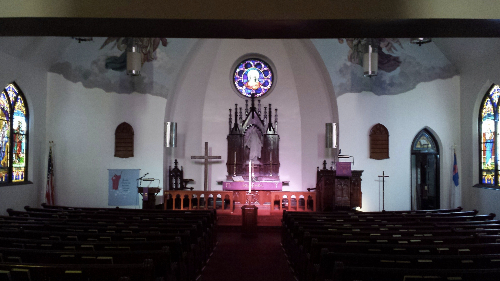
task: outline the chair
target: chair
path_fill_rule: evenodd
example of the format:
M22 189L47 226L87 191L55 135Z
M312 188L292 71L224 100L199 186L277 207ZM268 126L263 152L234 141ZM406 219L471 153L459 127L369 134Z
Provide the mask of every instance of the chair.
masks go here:
M183 174L182 165L180 170L178 167L178 162L176 158L174 162L174 166L173 170L170 165L169 168L169 190L193 190L193 187L186 187L186 184L194 180L189 179L184 179Z

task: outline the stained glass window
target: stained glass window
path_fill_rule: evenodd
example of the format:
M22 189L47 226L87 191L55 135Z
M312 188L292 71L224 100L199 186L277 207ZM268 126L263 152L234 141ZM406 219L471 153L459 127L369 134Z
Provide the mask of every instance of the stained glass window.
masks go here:
M437 153L437 147L433 138L428 131L424 129L424 130L420 131L418 135L415 138L413 144L413 149L412 147L413 152L433 153Z
M498 103L500 95L500 86L494 84L485 95L481 104L479 116L479 141L480 147L479 151L480 159L480 183L484 185L491 185L496 186L500 185L498 167L499 167L497 151L499 127L498 116Z
M257 98L269 93L274 83L274 74L269 64L263 60L257 59L246 59L239 63L234 71L233 79L236 90L242 95L246 97L251 97L253 95Z
M28 120L28 111L26 101L23 94L13 82L7 86L0 94L0 184L4 183L23 182L27 181L27 152Z

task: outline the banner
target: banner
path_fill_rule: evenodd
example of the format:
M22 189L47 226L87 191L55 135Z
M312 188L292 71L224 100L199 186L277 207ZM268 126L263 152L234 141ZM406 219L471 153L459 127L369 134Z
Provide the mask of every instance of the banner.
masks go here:
M123 206L138 205L138 201L137 180L139 177L140 169L109 169L108 186L108 206Z
M51 145L49 149L48 164L47 172L46 193L45 195L46 199L46 203L49 205L53 205L55 204L54 197L54 187L55 189L54 182L54 169L52 153L52 147Z

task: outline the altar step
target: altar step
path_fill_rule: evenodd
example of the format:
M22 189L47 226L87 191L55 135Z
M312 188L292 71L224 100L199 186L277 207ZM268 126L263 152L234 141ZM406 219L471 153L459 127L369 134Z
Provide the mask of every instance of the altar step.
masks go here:
M217 214L217 225L222 226L242 226L242 214ZM257 227L265 226L267 227L271 226L276 227L282 226L281 225L282 214L274 214L270 215L257 215Z
M257 226L281 226L282 212L278 209L274 210L270 210L270 204L256 204L257 208ZM221 212L217 212L218 221L218 225L229 226L242 226L242 208L245 204L235 203L234 207L233 212L226 212L228 211Z

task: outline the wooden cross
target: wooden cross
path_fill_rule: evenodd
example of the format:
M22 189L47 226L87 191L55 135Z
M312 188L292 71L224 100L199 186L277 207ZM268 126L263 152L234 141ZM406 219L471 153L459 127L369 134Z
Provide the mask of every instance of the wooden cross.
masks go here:
M221 159L221 156L209 156L208 153L208 142L205 142L205 155L201 156L191 156L191 159L204 159L204 191L207 191L208 183L208 168L209 160L214 159Z
M378 176L379 178L382 177L383 183L383 207L382 211L385 211L385 177L390 177L385 175L385 171L383 171L383 175L382 176Z

